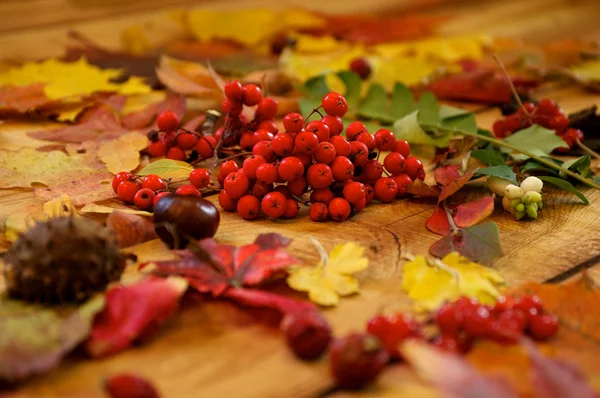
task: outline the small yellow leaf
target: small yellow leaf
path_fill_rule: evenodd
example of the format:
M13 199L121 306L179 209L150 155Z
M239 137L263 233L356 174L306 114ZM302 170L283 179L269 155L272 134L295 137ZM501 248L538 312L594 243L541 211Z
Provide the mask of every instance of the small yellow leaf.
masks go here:
M500 295L500 289L504 283L502 276L496 271L470 261L455 251L444 257L441 262L430 264L423 256L418 256L413 260L405 264L403 271L403 288L414 302L417 311L432 311L438 308L447 301L453 301L462 296L474 298L485 304L493 304Z
M145 211L132 209L123 207L115 208L107 206L100 205L95 203L89 203L82 207L80 210L81 213L90 213L109 214L118 211L130 214L137 215L148 216L152 216L152 213Z
M138 172L138 175L143 176L150 174L155 174L164 179L169 179L173 182L183 181L188 179L190 174L194 168L188 163L181 161L166 159L161 159L151 163Z
M5 237L10 242L16 241L22 233L26 232L30 228L34 226L36 222L46 221L50 218L72 215L77 216L76 210L71 199L67 194L60 197L41 204L37 203L32 204L25 210L14 213L8 216L5 223Z
M123 171L131 171L137 168L140 162L140 156L139 151L147 147L148 143L147 136L136 132L126 134L114 140L103 142L98 149L98 155L101 161L106 164L108 170L114 174Z
M364 255L364 248L352 242L336 245L331 251L325 263L321 262L315 266L298 266L290 268L287 280L288 285L295 290L308 292L310 300L324 306L330 306L337 305L339 301L339 296L346 296L359 292L359 285L353 274L368 268L368 260Z
M58 217L72 215L77 215L77 213L73 203L71 199L68 195L61 195L60 197L56 198L44 203L43 207L43 211L48 218Z

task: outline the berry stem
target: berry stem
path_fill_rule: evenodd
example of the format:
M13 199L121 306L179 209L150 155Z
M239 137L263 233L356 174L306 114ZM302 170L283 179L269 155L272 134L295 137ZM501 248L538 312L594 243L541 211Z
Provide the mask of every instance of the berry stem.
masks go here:
M512 93L515 99L519 106L527 117L531 123L531 116L525 107L512 81L508 72L503 63L500 59L497 54L492 54L492 56L499 65L507 79Z
M594 158L599 159L600 159L600 154L597 153L590 148L588 147L584 144L578 139L577 138L576 142L579 147L584 151Z
M305 206L310 206L310 201L307 201L303 199L302 198L295 195L292 195L293 198L300 203L301 203Z
M445 201L444 200L443 207L447 216L451 231L451 233L455 233L459 231L459 229L456 224L452 216L450 211L446 205Z
M310 117L314 114L316 113L323 118L323 116L319 110L319 109L323 107L321 105L320 107L313 109L310 114L306 117L305 122L305 128L309 121Z

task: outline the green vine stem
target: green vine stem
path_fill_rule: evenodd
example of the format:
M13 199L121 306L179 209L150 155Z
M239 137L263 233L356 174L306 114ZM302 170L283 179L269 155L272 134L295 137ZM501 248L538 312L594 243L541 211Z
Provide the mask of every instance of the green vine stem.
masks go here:
M471 136L481 140L486 141L498 147L504 147L523 154L550 168L560 171L590 187L600 190L600 185L582 176L541 157L530 152L519 148L496 138L469 132L454 128L450 128L437 125L423 125L422 128L426 130L436 130L457 135Z

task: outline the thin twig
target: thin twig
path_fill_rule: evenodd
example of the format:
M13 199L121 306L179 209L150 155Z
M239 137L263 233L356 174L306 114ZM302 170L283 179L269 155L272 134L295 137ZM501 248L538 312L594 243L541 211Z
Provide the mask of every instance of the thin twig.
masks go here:
M594 158L599 159L600 159L600 154L597 153L590 148L585 145L578 139L577 138L576 142L580 148Z
M459 229L454 221L450 211L446 205L446 204L444 200L443 206L444 210L446 213L450 227L452 233L458 232L460 230Z
M436 267L447 272L453 276L453 277L456 281L457 285L460 285L460 276L458 272L454 269L444 263L439 259L435 258L428 259L428 261L431 265L437 266Z
M500 59L497 54L492 54L492 56L499 65L506 77L508 81L510 88L515 99L529 120L532 118L528 111L523 104L519 95L506 68Z

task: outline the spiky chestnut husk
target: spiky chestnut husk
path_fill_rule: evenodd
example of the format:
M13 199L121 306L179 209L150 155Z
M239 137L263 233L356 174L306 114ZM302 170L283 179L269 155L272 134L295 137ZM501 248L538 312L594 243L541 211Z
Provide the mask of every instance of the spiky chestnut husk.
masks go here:
M86 299L96 292L103 291L110 282L118 281L125 267L125 258L119 251L117 244L109 231L97 223L82 217L73 217L69 216L51 219L37 224L22 235L10 248L5 256L4 276L8 294L12 297L35 302L52 303L78 302Z

